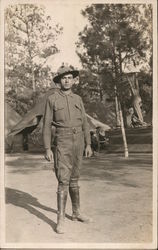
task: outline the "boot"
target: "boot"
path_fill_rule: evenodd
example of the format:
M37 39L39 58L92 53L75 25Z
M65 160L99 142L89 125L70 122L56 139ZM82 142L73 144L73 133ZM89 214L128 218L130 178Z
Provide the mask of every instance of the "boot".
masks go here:
M78 221L87 223L92 222L92 220L86 216L82 214L81 215L80 208L80 202L79 187L69 187L69 191L72 204L72 220L74 221Z
M57 205L58 209L57 216L57 223L56 232L59 234L63 234L64 232L64 226L65 214L65 210L67 198L67 191L63 191L63 190L57 193Z

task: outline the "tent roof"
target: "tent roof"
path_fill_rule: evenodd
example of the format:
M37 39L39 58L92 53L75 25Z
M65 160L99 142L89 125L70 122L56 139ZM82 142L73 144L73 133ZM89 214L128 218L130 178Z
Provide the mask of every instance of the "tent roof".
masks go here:
M27 113L26 114L14 127L12 127L11 133L8 135L15 135L19 133L24 132L24 130L28 128L30 131L31 133L31 129L33 131L35 129L44 113L45 106L46 102L48 96L54 93L57 90L54 88L52 88L41 98L40 99L31 110Z
M106 131L111 129L110 126L107 125L97 120L90 116L91 115L85 114L87 115L87 119L90 126L90 129L94 129L98 127L99 127Z
M21 119L21 116L14 110L13 109L8 103L5 103L4 107L5 111L5 133L6 135L11 131L12 127L16 125Z

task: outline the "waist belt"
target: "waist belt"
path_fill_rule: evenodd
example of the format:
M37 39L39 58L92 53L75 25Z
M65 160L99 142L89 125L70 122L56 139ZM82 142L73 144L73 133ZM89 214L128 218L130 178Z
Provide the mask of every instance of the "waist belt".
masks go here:
M74 134L81 133L83 131L82 128L83 127L74 127L70 128L56 128L56 134Z

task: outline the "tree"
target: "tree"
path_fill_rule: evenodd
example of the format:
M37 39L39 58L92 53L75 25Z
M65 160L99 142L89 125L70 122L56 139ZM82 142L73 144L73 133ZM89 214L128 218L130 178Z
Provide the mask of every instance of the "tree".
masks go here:
M144 67L145 63L150 70L149 62L152 57L152 34L151 25L152 16L151 5L133 4L93 4L87 7L82 13L89 21L89 25L86 26L83 31L79 33L79 40L77 44L77 51L84 68L90 70L92 73L97 75L97 79L96 83L101 100L105 91L112 95L111 90L114 94L114 88L117 88L119 99L123 108L130 98L132 93L129 89L129 82L123 76L124 69L131 67ZM108 76L109 80L107 80L107 72L109 72L110 77Z
M46 15L44 8L33 4L19 4L15 5L10 5L5 11L5 54L6 62L5 60L6 82L7 87L11 93L14 89L16 93L16 97L18 97L18 89L23 86L32 89L33 95L33 101L35 101L35 97L37 93L39 88L45 88L50 86L51 80L51 73L50 69L46 64L47 60L58 52L58 49L55 42L58 35L62 32L62 28L58 24L54 24L51 19L51 17Z
M80 80L78 84L73 86L74 91L80 95L81 95L85 104L90 102L97 101L98 101L98 97L99 95L97 85L96 86L97 77L96 75L91 73L91 71L87 70L80 70Z

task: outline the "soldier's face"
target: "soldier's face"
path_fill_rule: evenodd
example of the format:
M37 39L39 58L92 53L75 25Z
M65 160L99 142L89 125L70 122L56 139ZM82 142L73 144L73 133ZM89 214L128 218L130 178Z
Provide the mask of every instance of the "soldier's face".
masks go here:
M61 79L61 89L66 90L72 89L71 88L74 83L74 79L72 74L65 74Z

